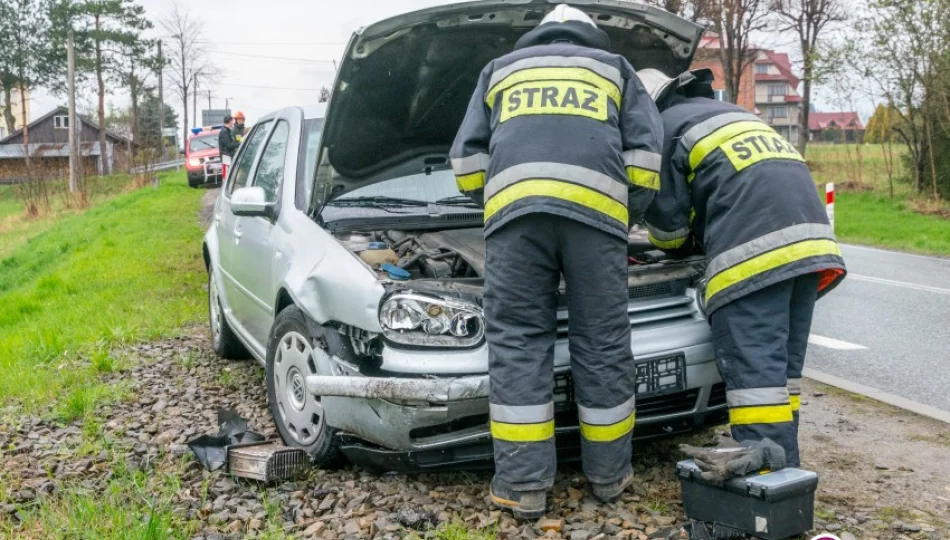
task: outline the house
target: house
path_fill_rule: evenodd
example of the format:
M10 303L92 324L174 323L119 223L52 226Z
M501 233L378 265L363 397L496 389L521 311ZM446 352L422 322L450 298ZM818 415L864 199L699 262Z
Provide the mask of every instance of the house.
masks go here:
M769 50L760 50L754 64L755 98L755 107L759 116L792 144L798 144L800 135L800 119L802 99L797 91L800 81L792 72L791 63L787 54Z
M0 182L5 183L21 181L27 178L26 159L25 152L29 152L32 167L46 177L62 177L68 175L69 153L68 143L69 135L69 117L67 107L59 106L29 124L29 144L24 148L23 141L23 130L20 129L0 140ZM79 124L76 128L82 159L81 163L85 174L102 174L104 162L109 164L109 170L113 170L116 164L127 159L129 148L133 143L127 138L107 129L105 149L101 148L98 139L98 125L90 119L79 116Z
M825 113L811 112L809 116L809 140L817 142L838 142L859 143L863 142L865 127L856 112L835 112Z
M14 88L11 93L9 104L5 104L9 107L14 119L14 130L19 129L24 125L29 117L30 105L30 99L28 90L25 90L25 110L23 106L24 101L21 97L21 90L18 88ZM0 140L9 135L9 131L6 121L5 107L0 106Z
M726 88L725 77L720 54L720 44L718 36L713 33L707 33L702 38L696 52L690 69L710 69L714 75L713 88L716 99L723 101L732 101ZM755 111L755 83L752 66L750 63L744 70L741 78L739 95L736 101L738 105L751 111Z

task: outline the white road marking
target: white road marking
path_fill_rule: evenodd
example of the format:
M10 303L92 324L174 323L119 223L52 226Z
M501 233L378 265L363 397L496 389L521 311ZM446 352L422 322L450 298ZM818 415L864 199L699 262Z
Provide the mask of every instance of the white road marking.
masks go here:
M950 295L950 289L941 288L923 285L868 276L857 274L849 273L846 279L851 279L899 287L915 290L940 294Z
M809 334L808 342L811 344L838 350L866 350L867 347L861 345L813 334Z

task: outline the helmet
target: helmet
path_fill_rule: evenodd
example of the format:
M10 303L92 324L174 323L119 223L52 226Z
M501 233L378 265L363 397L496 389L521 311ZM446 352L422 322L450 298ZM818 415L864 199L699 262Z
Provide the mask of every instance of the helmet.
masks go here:
M590 17L582 11L566 4L559 4L541 20L539 25L543 25L549 23L562 23L570 21L576 21L591 25L596 28L596 25Z
M657 69L648 68L637 71L637 74L651 98L656 102L661 98L672 88L676 79L667 76Z
M245 118L245 116L243 112L239 111L234 114L235 121L236 120L244 120Z

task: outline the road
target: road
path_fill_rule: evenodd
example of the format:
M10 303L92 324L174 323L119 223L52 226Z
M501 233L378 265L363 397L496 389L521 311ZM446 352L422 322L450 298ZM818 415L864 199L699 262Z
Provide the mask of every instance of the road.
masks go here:
M817 304L806 366L836 376L950 412L950 260L906 254L843 244L842 249L849 272L848 278L834 291Z

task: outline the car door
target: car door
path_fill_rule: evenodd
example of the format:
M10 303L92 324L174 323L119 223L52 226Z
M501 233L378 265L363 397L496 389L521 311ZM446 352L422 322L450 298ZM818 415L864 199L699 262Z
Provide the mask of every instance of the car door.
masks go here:
M266 121L256 125L249 136L246 143L236 157L215 209L214 217L218 239L218 265L217 270L220 295L223 301L223 307L233 328L241 334L243 338L247 339L246 321L240 317L242 303L246 301L245 295L241 293L235 277L235 253L240 239L234 236L240 218L231 211L230 203L233 192L247 185L251 171L270 129L274 121Z
M236 244L234 255L234 276L245 299L240 304L240 316L254 342L253 346L263 355L275 313L276 285L275 281L277 232L276 218L255 216L251 217L239 217L235 228ZM277 119L269 134L248 186L263 188L266 202L280 206L284 176L288 159L288 147L293 139L291 119L282 117Z

